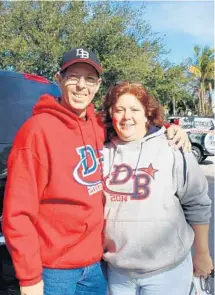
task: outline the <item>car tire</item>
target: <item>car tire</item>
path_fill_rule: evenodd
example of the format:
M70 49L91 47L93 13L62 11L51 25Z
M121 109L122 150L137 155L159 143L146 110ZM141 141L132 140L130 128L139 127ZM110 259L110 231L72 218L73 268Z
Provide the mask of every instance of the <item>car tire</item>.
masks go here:
M199 146L193 145L192 146L192 152L197 160L198 163L202 163L201 162L204 156L203 155L201 148L197 147Z
M209 156L203 156L201 160L201 162L202 162Z

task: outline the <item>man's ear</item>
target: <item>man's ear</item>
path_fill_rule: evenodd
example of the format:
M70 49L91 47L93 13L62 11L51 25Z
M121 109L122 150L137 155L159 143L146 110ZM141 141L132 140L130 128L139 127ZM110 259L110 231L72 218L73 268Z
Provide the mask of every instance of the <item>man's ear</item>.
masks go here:
M63 78L60 73L60 71L58 71L55 76L58 86L60 87L62 82Z
M99 78L97 82L97 84L96 88L95 93L97 93L99 89L102 82L102 78Z

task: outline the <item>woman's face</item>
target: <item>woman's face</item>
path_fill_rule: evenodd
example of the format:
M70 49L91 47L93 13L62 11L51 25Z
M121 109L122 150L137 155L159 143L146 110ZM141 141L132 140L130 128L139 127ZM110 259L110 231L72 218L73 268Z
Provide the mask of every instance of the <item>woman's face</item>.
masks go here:
M140 101L133 94L127 93L120 96L117 101L115 105L113 106L111 111L112 119L113 126L119 138L124 141L134 141L142 138L147 132L146 124L147 120L144 108Z

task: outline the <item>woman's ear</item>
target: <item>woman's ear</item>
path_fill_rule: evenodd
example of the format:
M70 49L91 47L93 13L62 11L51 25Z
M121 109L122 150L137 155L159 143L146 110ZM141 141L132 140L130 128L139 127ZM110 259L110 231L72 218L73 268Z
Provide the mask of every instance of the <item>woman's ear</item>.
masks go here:
M109 107L109 114L112 119L112 107Z

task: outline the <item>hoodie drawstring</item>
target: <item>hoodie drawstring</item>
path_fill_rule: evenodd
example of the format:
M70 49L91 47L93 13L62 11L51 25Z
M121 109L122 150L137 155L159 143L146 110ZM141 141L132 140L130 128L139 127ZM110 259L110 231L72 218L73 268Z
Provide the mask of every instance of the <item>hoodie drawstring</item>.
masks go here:
M103 164L101 159L101 155L99 153L99 147L96 134L94 123L92 119L90 119L92 126L93 131L94 133L96 145L96 154L98 159L98 163L100 168L101 176L103 176Z
M86 161L87 167L87 171L89 167L90 166L88 162L87 149L86 143L84 137L83 132L81 127L81 123L80 125L79 120L76 120L77 123L80 130L81 135L84 147L85 147Z
M143 142L141 142L140 152L139 153L137 163L135 169L135 171L134 175L137 175L138 167L141 156L142 151L143 147Z
M109 166L110 168L109 167L108 177L110 177L111 171L114 164L114 161L119 149L119 146L117 145L113 152L113 157L111 163L108 164L110 164ZM134 175L137 175L138 167L141 157L141 155L143 147L143 143L141 143L141 145L137 161L135 169Z
M111 172L112 168L114 164L115 156L117 155L119 147L117 145L115 150L114 148L113 155L112 162L108 164L110 164L109 166L110 168L109 167L108 177L109 179Z

